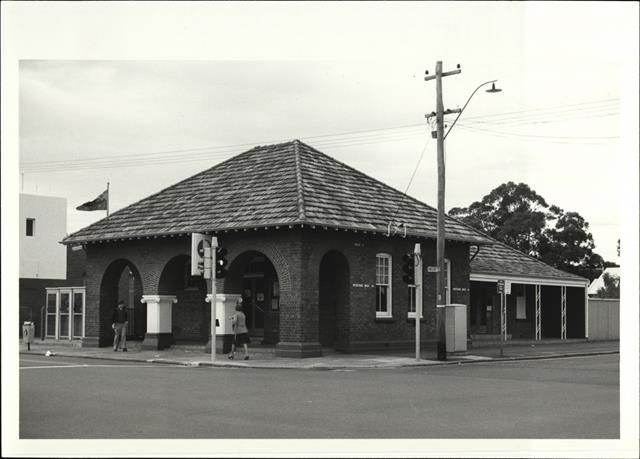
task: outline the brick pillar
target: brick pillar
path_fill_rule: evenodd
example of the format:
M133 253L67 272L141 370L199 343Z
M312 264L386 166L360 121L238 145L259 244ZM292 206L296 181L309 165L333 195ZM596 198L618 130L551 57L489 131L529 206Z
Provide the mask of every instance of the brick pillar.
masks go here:
M172 332L172 305L177 302L176 296L172 295L142 295L141 303L147 303L147 329L144 340L141 346L142 349L146 349L157 350L166 348L175 342Z

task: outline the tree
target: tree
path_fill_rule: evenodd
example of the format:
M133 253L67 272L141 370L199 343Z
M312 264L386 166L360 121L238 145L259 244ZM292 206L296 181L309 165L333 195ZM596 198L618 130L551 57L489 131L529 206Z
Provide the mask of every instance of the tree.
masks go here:
M549 207L545 200L527 185L523 183L508 182L497 187L479 201L472 203L468 208L452 208L449 214L501 241L530 255L537 255L537 249L538 242L545 228L549 215L561 210L555 206Z
M603 276L604 286L600 288L597 292L595 296L599 298L620 298L620 278L607 272L605 272Z
M592 280L600 275L606 262L598 254L594 253L594 242L585 219L576 212L566 212L558 206L547 204L544 198L531 189L527 184L508 182L497 187L479 201L472 203L469 207L451 209L449 214L482 231L494 238L525 253L540 259L554 267L586 277Z
M593 250L595 246L592 235L588 231L589 224L577 212L566 212L559 215L554 226L545 229L539 242L539 258L546 263L563 270L587 277L591 279L597 277L595 270L599 269L605 263L600 256L594 257Z

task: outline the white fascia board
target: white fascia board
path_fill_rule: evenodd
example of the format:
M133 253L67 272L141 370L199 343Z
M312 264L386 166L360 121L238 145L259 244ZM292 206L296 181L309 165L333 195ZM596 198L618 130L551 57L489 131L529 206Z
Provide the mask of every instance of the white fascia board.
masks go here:
M586 279L584 281L576 280L542 278L530 277L522 277L510 275L472 273L470 276L470 281L491 282L496 282L499 280L505 280L514 283L536 285L560 286L577 287L583 288L588 287L589 283Z

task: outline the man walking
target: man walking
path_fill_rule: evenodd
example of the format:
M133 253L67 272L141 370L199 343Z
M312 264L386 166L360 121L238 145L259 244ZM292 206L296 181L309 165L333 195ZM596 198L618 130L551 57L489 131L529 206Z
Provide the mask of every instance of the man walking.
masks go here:
M127 352L126 341L128 318L128 313L124 305L124 301L120 300L117 306L113 311L112 316L112 327L115 333L113 347L113 351L116 352L120 343L122 347L123 352Z

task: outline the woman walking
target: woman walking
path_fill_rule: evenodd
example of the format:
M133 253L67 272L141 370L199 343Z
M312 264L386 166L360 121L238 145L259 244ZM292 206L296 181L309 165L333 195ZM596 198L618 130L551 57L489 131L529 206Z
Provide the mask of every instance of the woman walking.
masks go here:
M232 328L234 332L234 340L233 340L231 352L228 357L230 359L235 359L235 354L236 346L243 344L244 354L243 360L249 360L248 347L250 341L246 324L246 317L242 310L241 300L239 300L236 305L236 312L232 317Z

